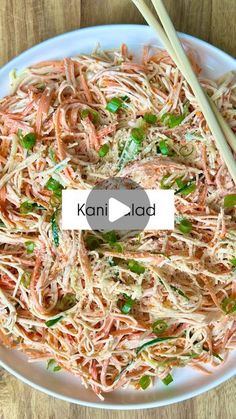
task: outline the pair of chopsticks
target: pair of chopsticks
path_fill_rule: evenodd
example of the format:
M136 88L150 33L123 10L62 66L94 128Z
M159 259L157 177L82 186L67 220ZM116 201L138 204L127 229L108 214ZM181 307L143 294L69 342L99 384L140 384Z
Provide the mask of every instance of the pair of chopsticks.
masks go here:
M185 53L184 49L181 43L170 18L166 10L162 0L151 0L163 26L163 28L147 6L144 0L132 0L139 10L149 25L157 34L169 54L189 84L196 98L208 125L215 139L216 145L222 158L226 165L236 185L236 163L230 148L229 144L235 153L236 151L236 137L228 124L224 119L213 102L205 93L200 85L198 80Z

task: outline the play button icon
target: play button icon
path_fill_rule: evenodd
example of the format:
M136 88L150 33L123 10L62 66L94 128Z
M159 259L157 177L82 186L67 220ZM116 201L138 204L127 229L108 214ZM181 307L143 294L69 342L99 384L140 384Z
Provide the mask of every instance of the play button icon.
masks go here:
M108 204L108 213L109 221L112 222L113 222L124 216L130 212L131 208L114 198L110 198Z
M147 192L136 183L126 178L116 178L110 178L96 185L91 191L88 196L86 204L86 212L87 222L93 230L117 230L144 229L149 220L149 214L136 214L135 209L142 207L148 207L150 203Z

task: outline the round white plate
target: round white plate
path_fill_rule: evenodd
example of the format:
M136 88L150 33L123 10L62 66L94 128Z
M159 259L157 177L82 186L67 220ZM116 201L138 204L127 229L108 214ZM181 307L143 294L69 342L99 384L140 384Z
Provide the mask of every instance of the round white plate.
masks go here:
M64 400L88 406L110 409L141 409L161 406L187 399L211 389L233 376L236 372L236 351L230 355L226 363L214 370L213 374L209 376L199 373L190 368L175 369L174 374L174 382L166 388L159 380L155 388L144 391L136 391L131 389L121 390L105 394L105 402L100 401L93 392L83 387L79 379L67 373L51 373L46 370L45 363L37 364L27 362L27 358L18 352L8 350L0 346L0 365L17 377L33 387L46 393ZM20 70L36 62L76 55L80 53L91 53L98 41L103 49L119 47L124 41L132 51L136 52L146 44L162 46L148 26L140 25L111 25L83 29L61 35L40 44L19 55L0 70L0 97L9 94L9 72L13 69ZM189 36L181 34L201 55L201 63L204 75L214 79L231 70L236 70L236 61L230 56L205 42Z

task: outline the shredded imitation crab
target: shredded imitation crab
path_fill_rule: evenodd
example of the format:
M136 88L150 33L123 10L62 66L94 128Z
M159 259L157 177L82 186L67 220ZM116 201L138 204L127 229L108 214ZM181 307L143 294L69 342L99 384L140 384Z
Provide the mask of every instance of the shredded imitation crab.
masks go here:
M188 84L165 51L145 47L141 64L134 62L126 46L122 45L121 50L104 52L97 50L92 54L39 63L18 74L11 73L12 93L0 101L0 162L1 168L0 191L0 340L3 345L24 352L31 362L42 360L51 371L64 370L76 375L100 397L105 393L129 385L144 390L161 379L167 385L173 380L172 369L189 365L208 374L223 362L236 343L236 280L234 269L236 262L236 239L235 218L236 188L219 154L210 131ZM61 231L61 193L64 188L91 188L100 181L116 175L134 180L147 188L175 189L176 221L175 231L85 232ZM232 129L236 131L236 87L234 74L228 74L216 82L202 78L195 54L189 50L189 57L203 87L212 98Z

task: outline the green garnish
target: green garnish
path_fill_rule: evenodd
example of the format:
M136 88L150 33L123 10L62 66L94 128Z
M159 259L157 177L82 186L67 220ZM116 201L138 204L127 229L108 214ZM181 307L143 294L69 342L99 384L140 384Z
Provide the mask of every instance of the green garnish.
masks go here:
M157 116L154 114L149 113L145 113L143 118L145 122L151 125L155 124L157 121Z
M118 238L117 235L115 231L109 231L103 234L103 236L104 240L109 243L113 243L117 242Z
M119 253L122 253L123 251L123 247L120 243L116 242L115 243L111 242L110 243L110 247L115 251Z
M21 283L25 288L29 288L31 280L31 275L30 273L26 271L26 272L23 273L21 277Z
M185 118L185 115L177 115L169 113L165 113L161 118L161 122L162 122L170 128L173 128L181 124Z
M37 204L27 201L26 201L22 203L21 202L20 209L20 213L23 214L27 214L31 212L33 212L33 210Z
M234 258L230 260L231 264L235 266L236 266L236 258Z
M187 300L189 301L189 299L187 295L180 289L172 285L170 285L171 290L172 289Z
M195 191L196 190L196 186L195 179L190 180L189 182L185 183L180 179L182 178L177 178L176 181L177 185L179 188L176 192L175 190L175 195L179 193L183 194L182 195L186 196ZM180 185L182 186L179 186Z
M191 144L185 144L187 145L182 145L179 150L179 154L183 157L188 157L192 154L194 150L194 146Z
M51 217L51 225L53 237L54 243L57 248L59 245L59 228L57 222L58 208L53 214Z
M63 188L63 186L56 180L52 178L50 178L47 182L45 186L49 191L58 192L56 191L61 191Z
M35 243L31 241L27 241L26 243L25 241L26 250L28 254L30 254L34 252L35 244Z
M161 140L159 144L159 149L162 155L170 156L173 155L173 152L170 150L166 140Z
M168 325L166 321L162 320L159 320L155 321L152 325L152 329L154 333L158 335L159 334L163 333L168 329Z
M84 119L88 117L90 118L92 122L96 125L98 123L99 119L99 115L97 111L88 109L85 109L81 111L81 118Z
M24 149L29 150L33 148L36 143L36 135L33 133L29 133L24 136L23 135L21 130L18 130L18 136L20 140L20 142L23 148L26 148Z
M224 197L224 207L227 208L231 208L235 206L236 206L236 194L229 194Z
M131 310L135 302L132 298L125 294L124 293L125 301L122 307L121 308L121 312L124 314L128 314Z
M108 153L109 152L109 148L108 144L103 144L98 151L98 153L101 158L105 157Z
M45 322L46 326L50 328L56 324L58 322L63 319L63 316L59 316L59 317Z
M53 372L57 372L61 370L61 367L58 365L57 364L55 360L54 359L50 359L47 364L47 370L49 370Z
M192 231L192 224L189 220L185 219L182 219L179 224L178 227L178 228L182 233L186 234Z
M88 235L85 239L86 247L90 250L94 250L99 247L101 243L100 239L97 238L97 237L90 235Z
M150 376L144 376L140 378L139 383L140 387L144 390L146 389L150 386L151 382L151 380Z
M111 99L107 104L106 108L109 112L114 113L115 113L122 107L123 103L123 101L119 98L115 97Z
M143 129L141 128L133 128L131 131L131 137L133 141L137 144L141 144L143 141L145 137L145 133Z
M46 86L46 85L42 83L37 85L36 86L36 87L39 91L43 92L45 90Z
M172 382L173 382L173 378L171 374L169 374L162 380L163 384L168 385Z
M143 274L145 271L145 267L136 261L135 260L131 260L128 262L128 266L131 271L138 274Z
M49 151L49 155L51 160L55 163L57 163L56 153L54 149L50 148Z
M2 220L0 220L0 228L5 228L6 226Z
M59 310L64 311L68 310L74 306L75 306L77 302L76 297L76 295L72 293L68 293L62 297L59 301L56 306Z
M161 343L165 341L176 339L176 337L164 337L162 338L156 338L144 344L137 348L136 353L137 355L141 353L144 350L150 347L154 346L159 343Z
M236 298L232 296L230 297L228 297L223 300L221 305L222 307L222 308L226 314L231 314L235 312L236 312Z
M220 360L222 363L224 360L220 355L215 352L212 352L212 355L216 358Z

